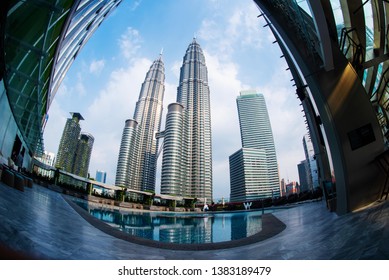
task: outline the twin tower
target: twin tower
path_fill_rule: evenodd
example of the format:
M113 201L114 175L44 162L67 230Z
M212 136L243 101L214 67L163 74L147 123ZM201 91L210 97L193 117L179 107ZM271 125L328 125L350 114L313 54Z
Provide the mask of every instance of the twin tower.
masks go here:
M164 131L160 131L163 105L165 73L163 60L161 56L155 60L147 73L141 88L133 119L126 120L121 142L118 160L115 185L139 191L155 191L157 162L158 154L159 140L163 138L163 152L161 178L161 194L192 197L212 201L212 162L211 129L210 96L207 69L203 52L199 45L194 38L186 51L180 71L180 76L176 103L169 104Z

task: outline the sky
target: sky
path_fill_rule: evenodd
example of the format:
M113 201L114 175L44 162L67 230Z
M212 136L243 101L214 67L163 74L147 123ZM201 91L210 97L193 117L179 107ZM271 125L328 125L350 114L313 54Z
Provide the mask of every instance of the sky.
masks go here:
M107 183L114 184L121 137L126 119L133 118L135 104L138 99L141 86L153 61L158 58L161 52L165 66L165 87L163 119L161 130L163 130L168 105L176 100L179 72L186 49L194 37L203 50L208 71L211 105L213 170L213 198L229 198L230 192L229 169L228 157L241 148L241 143L236 98L241 90L254 89L263 94L266 101L273 132L279 168L280 178L289 181L299 181L297 166L304 158L302 139L307 130L304 121L302 109L295 93L291 75L273 36L262 17L258 18L260 11L252 0L195 0L191 1L169 0L160 1L148 0L124 0L118 7L100 26L76 58L60 87L49 110L49 119L44 132L45 150L56 154L65 123L71 112L80 112L84 119L81 123L81 131L91 133L95 139L89 168L90 176L95 178L96 170L107 171ZM156 192L159 193L160 187L161 155L158 166Z

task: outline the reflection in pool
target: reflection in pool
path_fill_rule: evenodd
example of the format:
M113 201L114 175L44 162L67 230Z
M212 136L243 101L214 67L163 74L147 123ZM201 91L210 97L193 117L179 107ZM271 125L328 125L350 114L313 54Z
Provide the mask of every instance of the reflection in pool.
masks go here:
M217 213L187 213L155 212L143 211L125 212L99 207L78 201L77 204L87 210L91 215L128 234L152 240L170 243L187 244L193 244L212 243L235 240L247 237L256 234L262 230L261 211Z

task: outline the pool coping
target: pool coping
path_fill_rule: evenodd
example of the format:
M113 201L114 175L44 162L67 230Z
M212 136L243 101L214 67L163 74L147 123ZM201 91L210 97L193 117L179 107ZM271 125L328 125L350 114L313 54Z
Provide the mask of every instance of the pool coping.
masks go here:
M126 233L114 228L106 223L91 215L83 208L64 195L62 195L65 201L84 219L93 226L103 232L119 239L140 245L162 249L173 250L186 250L190 251L205 250L214 250L234 248L259 242L275 236L285 230L286 226L283 222L270 213L264 214L262 216L262 230L254 235L244 238L235 240L212 243L194 244L184 244L161 242L130 235Z

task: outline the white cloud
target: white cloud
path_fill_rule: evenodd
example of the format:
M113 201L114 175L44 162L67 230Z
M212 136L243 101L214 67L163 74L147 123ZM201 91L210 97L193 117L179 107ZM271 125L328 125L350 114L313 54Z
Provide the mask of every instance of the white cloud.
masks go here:
M139 33L139 31L131 27L128 27L125 33L121 35L120 39L119 40L119 46L121 50L121 52L124 57L125 58L129 60L133 59L140 48L141 47L142 39Z
M237 65L231 62L221 62L218 56L212 55L205 50L204 52L208 71L211 103L212 144L213 162L213 167L214 197L217 198L223 197L227 198L229 195L229 176L228 157L233 153L240 148L240 136L238 119L236 105L236 98L243 86L237 78Z
M223 14L223 18L218 12L211 18L207 18L203 20L200 29L198 33L201 40L206 41L210 49L214 50L220 57L228 59L233 54L245 47L256 49L260 49L263 48L264 44L269 37L269 32L260 25L260 22L257 17L258 11L257 7L254 5L233 5L230 10L226 9Z
M103 60L93 60L90 65L89 68L89 72L93 74L99 75L103 69L105 65L105 61Z
M133 1L132 6L130 8L131 11L135 11L142 2L142 0L136 0L138 1Z
M66 121L66 119L70 117L70 114L62 109L58 101L59 95L53 101L50 107L49 113L49 117L44 133L44 142L45 150L56 154L58 149L59 143L62 136L63 131ZM60 86L65 88L64 85Z
M83 96L85 96L87 93L86 87L85 87L83 78L83 74L80 72L78 73L77 74L77 81L74 87L73 92L78 95Z
M172 74L173 73L176 80L179 81L180 72L180 68L182 64L182 61L178 60L176 61L174 61L170 70L171 70Z

